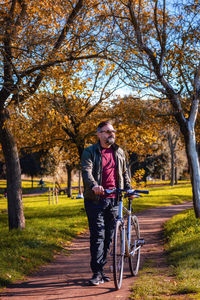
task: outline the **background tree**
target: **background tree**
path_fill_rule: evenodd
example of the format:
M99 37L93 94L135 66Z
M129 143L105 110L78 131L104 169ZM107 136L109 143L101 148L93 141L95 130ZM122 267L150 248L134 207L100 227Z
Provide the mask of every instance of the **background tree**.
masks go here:
M178 179L178 173L180 177L182 171L186 168L186 155L184 149L184 141L180 133L180 129L178 125L171 112L169 104L167 99L163 100L159 103L155 100L156 101L151 101L147 100L147 103L149 103L150 110L151 110L154 117L149 120L153 125L156 119L156 124L159 123L159 127L158 138L160 146L159 151L163 152L169 161L169 166L166 165L166 175L169 169L170 176L168 176L170 180L170 186L176 184Z
M70 72L70 62L74 60L82 60L87 58L96 57L98 52L98 46L94 39L101 34L100 25L97 29L93 15L89 13L98 5L92 1L86 0L42 1L11 0L2 2L0 17L0 85L0 139L5 160L7 176L8 200L8 208L9 228L25 228L25 220L23 212L23 206L21 194L21 173L18 153L14 137L9 129L8 123L9 119L9 108L11 104L13 109L17 109L19 103L25 102L37 92L39 86L48 87L49 81L49 70L57 66L62 66Z
M80 168L80 159L83 149L94 140L94 136L96 132L96 127L99 120L106 117L105 113L103 103L112 95L116 88L113 84L113 80L117 71L113 71L112 65L105 66L97 61L85 69L83 65L81 71L74 62L71 66L75 72L72 77L67 76L66 70L53 70L51 76L51 81L49 84L49 90L41 90L38 96L19 105L19 110L12 113L12 130L17 138L18 144L31 149L52 149L56 147L61 149L65 154L60 159L64 159L68 175L68 196L71 196L71 174L74 168Z
M134 178L134 174L135 174L140 170L144 170L145 172L143 175L142 180L146 182L148 178L148 177L155 178L162 178L166 171L167 161L167 156L164 152L162 153L152 153L151 155L147 154L142 157L136 153L134 152L129 155L129 162L131 170L131 174Z
M30 176L32 180L32 188L33 186L33 177L41 175L41 166L39 154L39 153L34 152L36 153L31 153L27 154L23 153L22 157L20 159L20 163L22 174L24 174Z
M114 5L112 1L105 1L109 8L108 15L113 15L113 21L116 25L115 49L114 47L108 51L108 56L122 67L122 76L124 81L130 86L134 88L140 89L142 97L146 96L144 89L148 87L146 94L159 98L167 98L170 102L172 114L176 120L184 139L188 163L190 170L193 194L193 200L196 217L200 217L200 173L199 162L196 148L195 125L198 111L200 92L200 66L199 57L200 29L199 25L200 19L200 6L198 1L191 1L187 2L179 0L172 3L166 2L165 0L147 1L137 1L128 0L124 1L116 1Z
M54 174L55 168L55 161L52 155L47 151L41 150L36 152L30 152L30 151L27 153L22 150L20 152L20 163L22 175L23 174L30 176L32 180L32 188L33 186L33 178L37 176L42 176L51 174L52 175Z
M159 123L150 121L153 118L151 110L149 108L149 103L145 102L138 98L130 96L127 96L122 98L120 97L113 99L111 109L108 106L108 113L110 117L114 120L114 125L117 130L117 135L118 143L128 152L135 152L140 153L141 157L147 154L151 154L153 150L153 145L157 142L159 126Z

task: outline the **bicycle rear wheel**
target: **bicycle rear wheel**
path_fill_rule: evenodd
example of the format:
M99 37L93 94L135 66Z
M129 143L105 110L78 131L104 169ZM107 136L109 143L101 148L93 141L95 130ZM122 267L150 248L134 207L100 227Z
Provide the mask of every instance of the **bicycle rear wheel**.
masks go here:
M138 220L136 216L132 216L131 218L130 235L130 240L129 255L130 253L129 259L129 263L130 271L133 276L136 276L138 272L140 263L140 252L141 246L139 241L140 239L140 232Z
M116 224L114 235L113 252L113 272L114 282L116 290L119 290L121 286L122 282L123 273L124 261L124 256L123 237L123 227L121 221L118 220Z

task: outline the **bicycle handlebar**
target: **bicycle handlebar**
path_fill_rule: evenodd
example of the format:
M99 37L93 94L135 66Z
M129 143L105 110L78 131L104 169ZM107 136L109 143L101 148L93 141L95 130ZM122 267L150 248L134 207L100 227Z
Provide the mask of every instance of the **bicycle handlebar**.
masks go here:
M149 193L149 191L147 190L137 190L137 189L133 191L136 193L150 194Z
M136 195L137 195L141 193L145 194L149 194L149 191L147 190L129 189L121 189L115 188L113 189L106 189L104 190L106 194L116 193L125 192L127 193L127 196Z

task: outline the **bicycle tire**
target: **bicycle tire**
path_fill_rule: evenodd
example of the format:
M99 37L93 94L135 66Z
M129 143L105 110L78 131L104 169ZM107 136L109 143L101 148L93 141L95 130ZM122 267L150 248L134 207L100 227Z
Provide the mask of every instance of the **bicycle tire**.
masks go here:
M114 282L116 290L119 290L121 287L123 275L124 260L124 256L123 235L123 226L121 221L119 219L116 223L115 231L114 234L113 253L113 272Z
M130 242L129 253L134 252L134 254L130 255L129 258L129 265L130 271L132 276L136 276L138 272L140 263L140 246L137 250L138 245L137 244L137 240L141 239L140 238L140 230L138 220L136 216L132 216L131 219L131 223L130 238Z

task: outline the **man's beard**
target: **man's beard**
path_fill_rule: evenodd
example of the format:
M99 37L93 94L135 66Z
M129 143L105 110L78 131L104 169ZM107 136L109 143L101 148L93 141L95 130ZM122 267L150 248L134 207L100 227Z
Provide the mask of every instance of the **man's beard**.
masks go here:
M115 138L113 137L108 137L106 140L106 144L109 145L111 145L115 143Z

